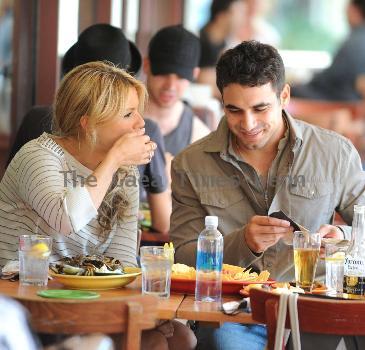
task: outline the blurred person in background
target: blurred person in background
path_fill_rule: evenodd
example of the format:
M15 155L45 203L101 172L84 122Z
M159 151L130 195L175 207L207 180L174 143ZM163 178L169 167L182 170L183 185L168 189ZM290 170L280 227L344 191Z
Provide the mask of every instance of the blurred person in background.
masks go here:
M199 72L198 66L200 55L200 46L199 39L193 34L185 29L180 25L176 25L163 28L154 35L149 43L148 54L144 61L144 71L146 74L146 82L149 95L149 100L146 109L145 116L156 122L159 126L163 136L166 151L167 171L169 172L171 159L182 150L195 141L207 135L210 131L208 127L195 115L191 107L186 103L182 101L182 97L189 85L197 76Z
M344 42L335 56L331 66L323 71L314 76L310 82L304 85L292 86L291 93L293 97L322 100L335 101L359 101L361 96L356 86L357 80L360 75L365 73L365 0L350 0L347 6L347 17L351 30L349 37Z
M2 0L0 3L0 132L10 133L10 96L11 86L12 64L12 48L13 26L13 0Z
M276 28L265 19L274 3L265 0L244 0L245 6L244 15L242 19L241 24L236 32L236 36L237 44L240 42L250 40L256 40L277 47L280 45L281 38L279 33Z
M133 75L137 74L142 64L142 59L138 49L132 42L128 41L121 29L107 24L96 24L85 29L79 36L78 40L66 53L62 61L62 74L66 74L75 67L81 64L94 61L109 61L126 70ZM171 199L167 190L168 182L166 171L165 150L162 136L157 124L151 120L145 119L146 134L158 145L154 156L149 164L139 165L140 179L140 196L142 201L148 201L151 214L151 223L154 230L162 232L168 231L171 208ZM8 160L8 164L23 145L29 141L38 137L44 132L52 132L52 106L35 106L25 115L16 135Z
M213 96L220 99L220 95L215 83L215 66L222 52L230 46L230 42L235 35L244 18L245 4L244 5L245 0L213 0L210 7L210 17L208 22L200 31L201 55L199 62L200 71L196 81L201 84L206 84L211 87Z

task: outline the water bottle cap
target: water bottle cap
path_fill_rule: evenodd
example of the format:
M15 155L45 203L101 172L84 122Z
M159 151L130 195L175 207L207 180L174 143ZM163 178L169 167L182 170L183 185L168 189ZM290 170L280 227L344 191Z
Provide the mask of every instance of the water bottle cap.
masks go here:
M213 226L217 227L218 225L218 217L216 216L206 216L205 219L205 226Z

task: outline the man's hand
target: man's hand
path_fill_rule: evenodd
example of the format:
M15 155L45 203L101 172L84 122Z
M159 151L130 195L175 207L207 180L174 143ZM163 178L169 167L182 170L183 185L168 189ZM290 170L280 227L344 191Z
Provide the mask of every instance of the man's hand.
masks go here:
M271 246L275 245L278 241L281 238L290 232L293 232L293 229L288 221L270 217L268 216L253 216L244 229L244 237L249 248L255 253L260 253L265 251Z
M325 224L327 225L322 225L318 231L320 234L322 239L323 238L333 238L344 239L344 235L343 233L338 227L331 225ZM320 257L324 257L325 255L325 250L324 246L321 246L320 251Z
M320 234L322 239L323 238L333 238L344 239L344 235L343 233L338 227L331 225L325 224L327 225L322 225L318 231Z

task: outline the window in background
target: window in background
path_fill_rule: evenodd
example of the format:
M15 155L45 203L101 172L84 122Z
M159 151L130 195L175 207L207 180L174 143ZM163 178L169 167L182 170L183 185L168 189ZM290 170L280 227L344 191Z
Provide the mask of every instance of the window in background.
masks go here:
M292 83L303 83L309 80L315 72L328 67L331 63L333 55L348 32L348 27L346 15L346 7L349 0L323 0L319 1L315 0L276 0L274 5L271 10L270 19L271 23L277 28L281 36L281 53L286 66L288 81Z
M59 9L58 32L58 56L62 57L71 46L77 41L78 35L78 26L79 4L79 0L72 0L74 1L66 0L59 0Z
M123 0L112 0L111 5L111 25L121 28L122 26L122 14L123 4Z
M12 58L12 49L13 27L13 0L0 0L0 134L10 135L10 117L11 95Z
M184 7L183 23L185 28L191 31L196 34L198 34L201 28L207 23L209 19L211 0L185 0Z
M284 60L287 70L287 76L291 82L308 80L314 72L326 68L331 64L332 56L348 32L348 27L346 15L346 7L349 0L242 0L245 4L246 11L242 15L242 26L232 42L237 43L243 40L254 39L269 43L279 48ZM184 11L184 26L197 34L201 28L208 20L211 0L186 0Z
M134 0L132 1L128 1L126 8L122 10L126 11L126 15L125 13L126 22L124 28L124 32L127 38L132 41L135 42L136 36L137 30L138 32L139 18L139 13L140 1L138 0Z
M281 0L279 1L275 0L268 18L273 25L278 29L281 35L281 48L289 50L305 50L326 51L332 53L335 51L339 43L347 33L348 29L346 17L346 6L349 0L320 0Z

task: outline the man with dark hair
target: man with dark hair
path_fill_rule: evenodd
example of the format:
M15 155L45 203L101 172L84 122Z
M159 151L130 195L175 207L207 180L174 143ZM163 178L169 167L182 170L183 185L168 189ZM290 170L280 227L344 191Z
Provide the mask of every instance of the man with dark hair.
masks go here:
M311 232L320 232L322 237L350 238L350 226L332 226L333 212L338 211L347 224L351 224L354 204L365 204L365 178L358 153L348 140L337 134L294 119L284 110L290 100L290 87L286 84L283 61L275 48L255 41L246 41L224 53L217 64L217 84L222 96L225 115L222 119L216 131L186 149L175 158L172 164L172 186L173 206L170 234L175 246L175 260L195 267L198 234L204 229L204 216L215 215L219 217L219 229L224 237L224 262L252 269L256 271L269 270L271 278L281 281L290 281L294 279L293 255L292 247L285 243L291 237L293 230L290 222L270 216L273 212L282 211ZM262 349L265 342L265 330L257 326L224 324L220 329L210 330L199 327L197 333L200 342L203 338L208 349ZM316 272L323 276L324 265L321 261Z
M230 51L221 58L216 68L216 80L217 86L222 96L224 88L233 83L245 86L254 87L263 85L270 83L278 98L279 98L285 86L285 71L283 62L276 49L271 46L261 44L255 41L251 41L236 47L237 51Z
M347 17L351 30L349 37L344 42L336 54L332 63L328 68L314 76L312 80L307 84L294 86L292 89L292 96L297 97L311 99L339 101L359 101L362 97L357 89L356 84L358 78L365 73L365 0L350 0L347 9Z

